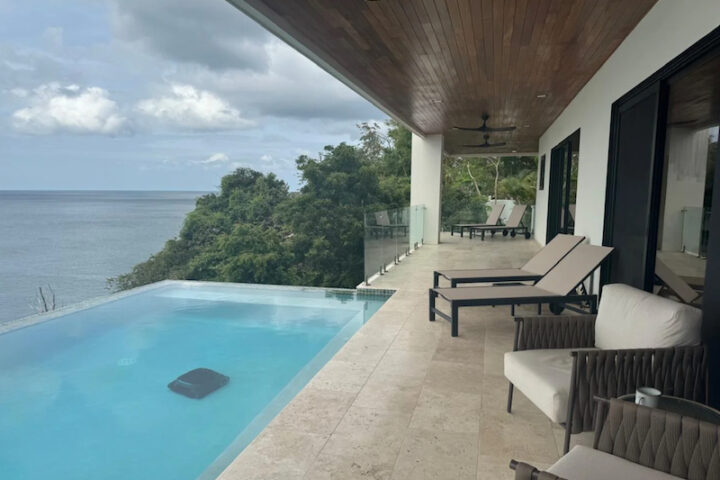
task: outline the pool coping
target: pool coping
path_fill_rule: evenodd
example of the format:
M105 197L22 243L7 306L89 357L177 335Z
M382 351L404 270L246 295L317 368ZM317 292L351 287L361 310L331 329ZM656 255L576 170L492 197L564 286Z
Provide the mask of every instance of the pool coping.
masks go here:
M268 284L258 284L187 280L173 280L169 279L157 282L93 298L56 309L50 312L38 313L0 324L0 335L55 319L59 317L102 305L107 303L111 303L130 296L150 291L171 285L186 286L200 286L233 287L249 289L314 291L361 294L363 295L392 296L397 290L387 289L358 288L354 289L314 287Z

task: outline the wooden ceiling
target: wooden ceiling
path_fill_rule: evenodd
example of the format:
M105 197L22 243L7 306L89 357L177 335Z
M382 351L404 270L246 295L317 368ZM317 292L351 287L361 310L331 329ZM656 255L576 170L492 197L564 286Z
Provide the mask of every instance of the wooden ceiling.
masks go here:
M712 52L707 56L679 74L670 81L669 98L668 124L672 126L693 129L703 129L720 124L720 52Z
M536 152L539 137L562 111L653 5L657 0L341 0L228 0L234 4L417 132L424 134L444 133L447 153ZM468 149L460 146L467 143L482 143L482 133L452 131L453 126L480 126L483 111L490 115L489 126L518 126L515 132L491 134L490 143L508 142L506 146L490 149Z

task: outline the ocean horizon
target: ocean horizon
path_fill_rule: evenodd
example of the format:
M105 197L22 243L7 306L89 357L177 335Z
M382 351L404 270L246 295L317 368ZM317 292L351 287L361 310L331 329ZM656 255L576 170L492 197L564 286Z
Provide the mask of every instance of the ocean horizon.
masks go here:
M130 271L133 266L161 250L166 241L178 235L185 217L194 207L197 198L210 192L202 191L135 190L38 190L14 189L0 191L0 298L0 323L38 313L37 304L38 287L54 290L58 307L71 305L82 301L112 293L107 287L107 279Z

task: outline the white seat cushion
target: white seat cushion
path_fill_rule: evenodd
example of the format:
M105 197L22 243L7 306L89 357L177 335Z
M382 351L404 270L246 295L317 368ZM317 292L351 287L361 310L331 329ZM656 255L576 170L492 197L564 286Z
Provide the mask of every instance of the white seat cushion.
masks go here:
M572 359L570 352L577 349L547 349L543 350L529 350L504 353L504 373L506 378L554 422L563 423L566 417L572 366Z
M600 349L659 348L696 345L700 344L701 313L699 309L622 284L613 284L604 286L595 326L595 346Z
M576 446L547 470L557 476L571 480L605 480L609 479L636 480L677 480L681 477L673 476L623 459L604 452L583 446Z

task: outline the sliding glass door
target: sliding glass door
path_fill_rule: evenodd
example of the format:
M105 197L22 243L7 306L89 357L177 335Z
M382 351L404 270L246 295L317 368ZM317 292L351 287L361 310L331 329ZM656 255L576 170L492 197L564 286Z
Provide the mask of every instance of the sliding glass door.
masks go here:
M559 233L570 234L574 233L576 209L575 208L577 192L578 155L579 151L580 130L578 130L551 150L550 174L548 191L549 195L546 239L547 243Z

